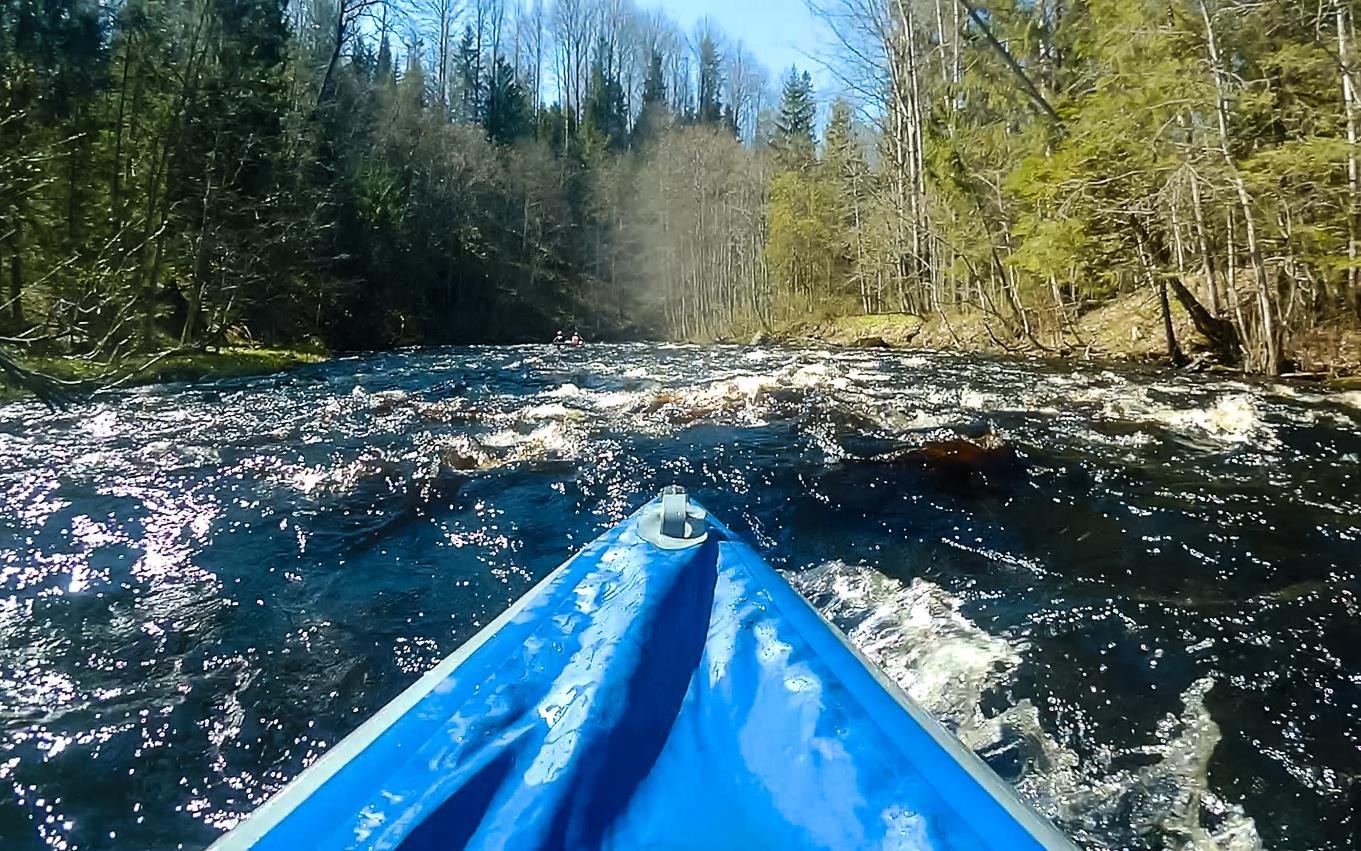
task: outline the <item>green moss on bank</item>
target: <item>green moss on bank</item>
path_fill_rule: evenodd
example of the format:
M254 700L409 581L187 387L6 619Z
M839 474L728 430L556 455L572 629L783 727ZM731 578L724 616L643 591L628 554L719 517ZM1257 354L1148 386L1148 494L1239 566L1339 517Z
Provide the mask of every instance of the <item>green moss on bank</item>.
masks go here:
M115 366L77 357L24 357L19 360L26 368L66 381L87 382L91 390L116 383L120 386L138 386L169 382L196 382L272 374L327 360L327 354L319 349L284 349L241 347L224 347L218 350L177 354L157 361L144 369L139 369L147 360L139 357ZM25 397L26 393L8 385L0 385L0 401L10 401Z
M921 317L908 314L879 314L840 317L825 323L827 339L834 344L870 346L880 343L890 346L906 346L912 343L926 323Z
M191 382L273 374L305 365L319 363L326 360L326 355L318 352L286 349L250 348L225 348L213 352L191 353L172 356L156 363L145 372L133 378L129 383L138 385L177 381Z

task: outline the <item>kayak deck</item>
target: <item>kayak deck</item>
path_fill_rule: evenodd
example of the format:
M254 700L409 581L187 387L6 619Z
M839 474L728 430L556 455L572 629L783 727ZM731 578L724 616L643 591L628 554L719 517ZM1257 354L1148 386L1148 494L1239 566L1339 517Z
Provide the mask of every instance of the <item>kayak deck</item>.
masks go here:
M1072 848L1067 839L1025 805L977 758L862 658L756 553L711 519L703 543L663 550L639 533L655 502L583 549L473 639L393 701L214 846L219 849L648 848L891 848L976 849Z

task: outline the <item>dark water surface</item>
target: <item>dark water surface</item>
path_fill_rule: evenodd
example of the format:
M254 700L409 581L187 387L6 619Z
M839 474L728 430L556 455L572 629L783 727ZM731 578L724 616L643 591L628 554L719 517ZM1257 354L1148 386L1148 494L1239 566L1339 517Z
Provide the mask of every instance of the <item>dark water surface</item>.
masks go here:
M31 404L0 407L0 847L201 849L571 554L666 483L682 483L756 546L867 653L1080 843L1093 848L1339 849L1357 847L1361 825L1361 395L1320 397L1292 388L940 355L604 345L562 353L541 347L449 349L341 360L272 378L126 391L54 416ZM980 484L882 458L925 441L991 433L1017 449L1026 466Z

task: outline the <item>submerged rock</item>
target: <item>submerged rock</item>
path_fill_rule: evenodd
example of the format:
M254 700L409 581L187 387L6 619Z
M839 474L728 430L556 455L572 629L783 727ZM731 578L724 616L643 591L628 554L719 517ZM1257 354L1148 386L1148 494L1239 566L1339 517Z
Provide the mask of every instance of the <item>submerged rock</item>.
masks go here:
M882 456L878 460L895 466L916 468L926 473L939 484L949 488L969 492L993 491L1008 486L1024 474L1026 465L1014 448L991 434L976 442L961 438L939 441L930 441L920 446Z
M462 472L486 469L496 464L495 459L479 442L468 436L458 435L441 440L437 446L439 466L441 470Z

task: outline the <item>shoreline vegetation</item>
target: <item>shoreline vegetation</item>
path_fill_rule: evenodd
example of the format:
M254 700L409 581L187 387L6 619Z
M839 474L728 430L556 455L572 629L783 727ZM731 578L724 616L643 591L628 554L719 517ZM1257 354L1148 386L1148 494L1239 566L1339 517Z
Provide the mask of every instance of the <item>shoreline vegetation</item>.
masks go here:
M709 18L688 29L636 0L332 0L57 0L0 4L0 347L5 358L78 357L74 363L144 364L161 352L199 353L244 340L285 351L312 339L335 351L551 339L558 330L601 339L748 340L754 335L896 340L925 348L1138 357L1255 374L1329 376L1355 371L1361 320L1361 87L1353 3L1285 0L1094 0L1076 3L809 0L826 33L822 90L798 67L771 72ZM860 316L917 315L922 328L884 327Z
M56 398L81 396L105 389L145 386L159 383L212 381L273 374L328 360L330 354L317 347L290 349L241 346L227 346L212 350L188 351L168 351L162 355L138 359L134 362L108 364L68 355L26 357L17 361L20 368L37 376L40 387L44 385L54 389ZM0 383L0 404L37 396L40 400L48 396L37 387L17 386L20 382Z
M924 316L912 314L862 314L791 322L741 338L724 337L696 342L734 342L758 344L813 344L849 348L922 350L1050 358L1075 364L1082 362L1139 363L1199 373L1252 375L1240 366L1227 366L1214 358L1209 342L1199 335L1188 313L1174 305L1171 314L1174 331L1186 348L1184 363L1174 363L1167 354L1161 310L1153 292L1125 295L1076 317L1060 331L1026 337L988 313L966 306L957 306ZM1289 357L1296 368L1277 377L1317 383L1335 390L1361 390L1361 331L1350 328L1319 328L1299 341Z
M1061 333L1046 341L1011 337L996 317L963 306L926 317L909 314L863 314L793 322L740 340L729 336L691 339L698 344L821 345L842 348L972 353L1046 357L1068 362L1146 363L1173 369L1160 339L1162 317L1157 303L1146 293L1127 296L1083 314ZM19 365L78 394L103 389L180 382L190 383L275 374L328 360L332 355L315 341L306 348L275 348L241 345L194 351L172 350L138 363L102 364L78 356L62 355L23 358ZM1338 391L1361 390L1361 332L1350 330L1318 334L1298 356L1303 369L1280 377L1310 382ZM1180 368L1217 374L1251 374L1196 355L1204 351L1205 341L1196 341L1194 323L1186 312L1172 309L1174 327L1181 338L1192 342L1190 363ZM23 388L0 384L0 405L33 395Z

